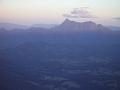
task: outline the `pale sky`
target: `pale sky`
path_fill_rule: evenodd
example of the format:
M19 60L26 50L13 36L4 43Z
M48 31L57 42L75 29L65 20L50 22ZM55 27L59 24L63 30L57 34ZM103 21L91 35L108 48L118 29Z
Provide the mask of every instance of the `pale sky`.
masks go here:
M106 25L111 25L120 26L120 0L0 0L0 22L9 22L25 24L31 24L48 23L46 24L52 23L50 24L60 23L66 18L77 21L93 21L97 23L105 24ZM73 17L68 17L70 16L75 16Z

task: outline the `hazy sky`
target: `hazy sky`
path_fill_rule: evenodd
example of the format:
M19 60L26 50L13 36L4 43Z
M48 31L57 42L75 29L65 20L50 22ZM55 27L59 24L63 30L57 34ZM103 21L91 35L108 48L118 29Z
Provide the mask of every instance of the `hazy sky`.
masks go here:
M97 23L101 23L107 25L115 25L120 26L120 0L0 0L0 22L8 22L28 24L45 23L52 23L50 24L58 23L62 22L65 18L68 18L72 20L81 21L87 21L91 20L96 22Z

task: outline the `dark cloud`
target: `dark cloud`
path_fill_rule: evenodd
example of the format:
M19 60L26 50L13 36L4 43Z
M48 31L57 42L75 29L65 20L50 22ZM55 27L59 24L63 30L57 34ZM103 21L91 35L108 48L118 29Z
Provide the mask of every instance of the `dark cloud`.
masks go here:
M75 8L68 14L63 14L64 17L73 18L97 18L91 14L88 10L88 7L82 7L80 8Z

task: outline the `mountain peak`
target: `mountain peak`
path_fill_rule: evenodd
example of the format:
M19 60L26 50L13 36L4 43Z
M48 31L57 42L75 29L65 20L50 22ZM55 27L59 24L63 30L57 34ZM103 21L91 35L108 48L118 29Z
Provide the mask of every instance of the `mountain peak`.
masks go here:
M69 24L74 22L76 21L72 21L68 19L65 19L63 22L63 24Z
M65 19L62 24L79 24L80 26L80 24L93 25L97 25L97 24L91 21L82 22L78 22L67 19Z
M97 24L91 21L85 21L87 22L83 22L83 24L95 25Z
M59 31L64 32L77 32L75 31L80 32L104 32L109 31L109 28L106 27L102 25L97 24L91 21L81 22L72 21L68 19L65 19L63 23L59 25L56 29Z
M67 19L65 19L64 22L71 22L71 20Z
M76 25L74 24L79 24L81 22L72 21L68 19L65 19L62 24L59 25L64 27L65 26L70 27Z

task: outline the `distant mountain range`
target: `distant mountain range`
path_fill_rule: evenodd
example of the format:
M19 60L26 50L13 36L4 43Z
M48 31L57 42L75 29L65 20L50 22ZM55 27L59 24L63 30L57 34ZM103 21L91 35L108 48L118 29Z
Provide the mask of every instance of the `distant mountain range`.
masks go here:
M54 27L53 29L57 31L68 32L68 31L71 32L107 32L111 31L109 28L104 26L100 24L97 24L91 21L83 22L82 23L80 22L70 21L72 20L66 19L63 23L58 26Z
M0 29L3 28L1 29L5 28L4 29L9 31L9 30L22 29L27 29L28 27L29 26L16 24L10 23L0 23Z
M4 29L9 31L10 30L21 29L25 29L23 30L30 28L30 27L39 28L43 28L47 29L51 28L55 26L54 24L36 24L29 26L31 25L23 25L10 23L0 23L0 28L4 28Z
M53 26L58 26L54 24L35 24L31 26L34 27L36 27L40 28L38 27L48 29L55 27Z
M116 27L112 26L108 27L100 24L97 24L91 21L83 22L78 22L72 21L68 19L65 19L64 22L59 25L49 24L35 24L31 26L21 25L9 23L0 23L0 31L4 31L7 30L5 31L18 30L28 30L26 31L32 30L32 31L36 30L38 31L42 29L45 29L49 31L52 30L50 31L65 32L108 32L112 30L120 30L120 27Z

